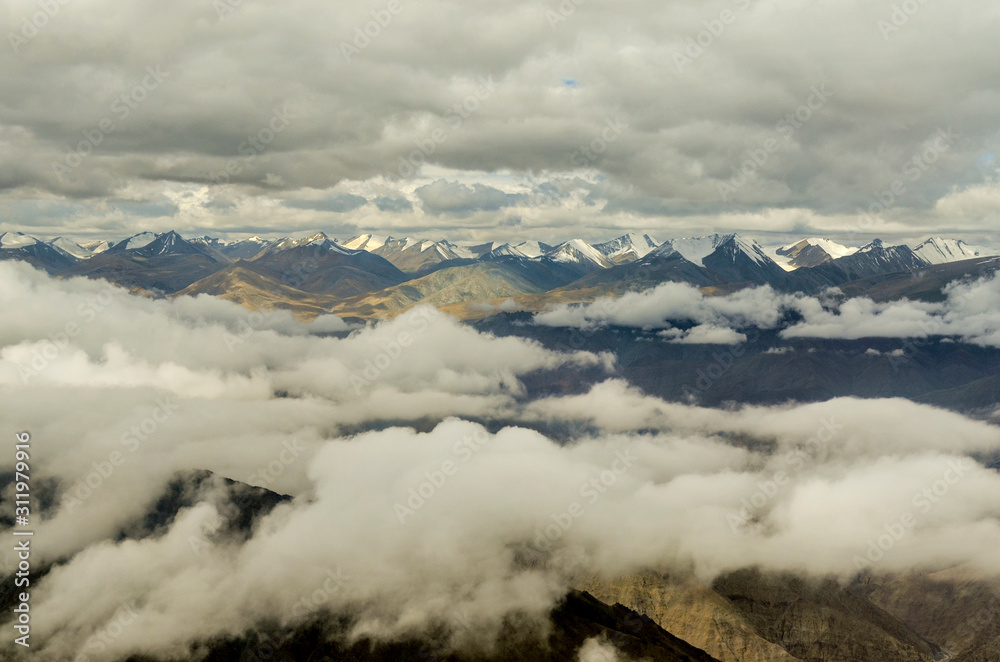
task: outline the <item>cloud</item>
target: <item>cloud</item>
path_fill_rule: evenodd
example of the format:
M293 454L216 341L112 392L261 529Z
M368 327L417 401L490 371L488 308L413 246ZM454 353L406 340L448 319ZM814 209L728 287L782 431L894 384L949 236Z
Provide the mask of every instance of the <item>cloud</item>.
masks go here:
M476 424L450 419L426 434L399 427L323 443L307 467L309 490L293 503L276 509L245 544L221 539L195 553L189 541L204 538L204 522L215 517L211 500L181 515L166 535L148 540L98 543L79 553L43 581L32 609L43 653L79 650L119 604L136 604L137 621L109 649L115 654L177 653L189 642L239 632L269 614L295 614L291 607L322 584L329 570L349 578L323 607L354 616L354 633L388 639L441 623L454 625L460 617L491 633L505 614L516 612L542 617L580 572L613 576L651 567L693 569L704 578L751 564L767 570L850 577L888 526L910 521L873 565L885 572L963 563L1000 574L995 555L1000 529L995 503L1000 495L1000 476L969 458L962 449L1000 449L1000 436L988 425L901 401L874 402L866 409L849 399L812 407L704 413L702 435L666 429L653 434L603 435L561 447L536 432L511 426L491 435ZM773 452L749 451L727 442L725 430L778 440ZM828 452L814 453L809 442L829 422ZM91 602L101 586L100 603Z
M431 184L418 188L415 192L428 212L435 214L452 214L463 215L479 211L494 211L517 204L521 200L521 196L507 193L493 187L479 184L467 185L457 182L439 180Z
M747 341L747 336L731 329L718 327L708 324L702 324L688 330L672 329L661 331L658 335L667 338L669 342L677 344L707 344L736 345Z
M928 303L905 300L877 303L867 299L850 299L834 307L824 307L816 302L804 298L798 308L804 320L783 330L780 335L787 338L855 338L876 337L903 338L927 338L933 336L953 336L971 343L995 347L1000 345L1000 313L995 306L1000 305L1000 280L995 275L970 282L956 281L945 287L946 300L941 303Z
M558 354L515 338L498 339L478 332L426 307L387 323L344 334L347 325L333 317L302 325L284 310L262 315L212 297L148 300L104 283L85 279L55 280L20 263L0 262L0 301L6 310L19 311L0 322L0 388L20 413L11 424L63 442L40 452L54 464L64 489L80 484L116 451L128 459L127 469L76 511L66 511L54 518L45 551L55 558L108 535L127 518L140 515L174 471L207 467L231 478L290 492L319 442L337 430L366 423L459 415L477 417L504 410L523 392L520 377L532 371L567 366L607 365L607 358L584 353ZM301 447L295 463L270 480L261 480L258 473L284 451L282 444L293 437ZM227 456L233 443L242 449L239 464ZM52 417L51 405L57 401L67 415ZM332 330L342 337L322 336Z
M605 298L586 305L560 305L534 316L535 323L546 326L586 328L613 325L662 330L658 335L672 342L699 344L736 344L747 341L745 331L751 329L779 329L779 335L785 339L808 338L850 339L873 338L923 339L931 337L954 337L969 343L1000 347L1000 278L990 276L974 281L955 281L944 288L945 302L931 303L904 299L879 303L868 298L846 298L836 289L819 296L777 293L769 287L750 288L722 296L710 296L687 284L667 283L640 293L628 293L618 298ZM902 354L897 350L890 355L897 358Z
M615 647L597 638L592 638L587 640L581 648L578 654L578 662L618 662L623 659Z
M215 298L152 300L109 291L104 283L80 279L54 280L21 264L0 264L0 304L17 313L0 318L0 389L3 426L33 434L32 481L53 486L52 508L33 514L37 564L56 564L33 588L32 621L40 661L62 661L79 653L181 655L195 642L242 633L279 614L280 625L297 625L319 610L346 615L353 635L392 640L441 626L454 629L456 645L471 634L487 639L515 612L540 622L582 575L618 576L652 568L694 573L705 579L745 566L847 579L863 567L891 573L959 564L1000 576L995 550L1000 542L1000 475L979 461L1000 451L1000 432L990 424L908 401L840 399L807 405L707 409L654 399L620 380L606 380L576 395L531 393L522 379L539 370L612 367L608 356L552 352L533 342L481 333L430 309L417 309L393 321L331 335L316 335L289 316L274 315L246 333L247 310ZM135 540L118 536L146 513L178 471L204 470L290 495L244 538L227 535L217 525L229 497L214 482L157 535ZM778 294L757 292L707 308L707 314L771 321L769 313L748 313L747 301ZM554 421L577 431L561 444L531 428ZM36 354L43 360L25 383L18 365ZM130 623L108 643L99 636L123 617ZM965 310L989 312L990 300L973 296ZM687 314L689 292L665 298ZM0 459L0 471L13 467L9 457Z
M335 196L320 200L291 200L284 203L288 208L299 209L337 213L344 213L356 210L368 203L368 199L355 195L346 194Z
M778 294L768 286L744 289L726 296L706 296L696 287L681 283L665 283L652 289L637 293L630 292L617 299L605 299L583 306L562 305L534 317L537 323L549 326L588 326L612 324L650 329L671 327L673 322L693 322L701 324L726 324L742 327L774 328L796 300L796 295Z
M293 16L280 5L252 7L181 0L164 6L142 1L126 12L103 0L85 12L64 6L42 28L1 54L0 205L6 210L42 200L65 202L78 212L64 234L119 231L123 221L90 208L127 190L151 201L168 184L218 189L211 176L236 163L232 186L259 200L261 218L276 200L310 198L303 190L386 181L415 149L438 177L489 187L498 176L527 180L580 172L578 151L601 139L608 122L620 117L629 127L587 163L604 184L593 192L613 217L570 215L538 207L546 231L565 237L638 223L663 230L734 226L728 213L769 216L770 229L795 229L778 218L786 214L814 230L828 225L845 234L857 230L858 212L899 179L907 189L885 214L885 223L905 230L949 226L992 233L996 149L997 69L988 47L998 19L990 2L977 0L956 10L927 5L887 39L878 26L892 14L889 7L852 1L810 8L809 26L803 27L799 8L715 0L694 7L684 2L636 2L624 8L581 7L565 16L558 6L511 0L457 14L450 0L434 0L420 12L403 11L356 55L344 55L381 5L366 2L346 12L312 0ZM470 227L465 209L485 209L492 230L507 218L499 201L478 201L440 211L432 221L374 209L367 216L370 229L431 224L437 232ZM772 139L779 146L729 201L722 201L718 189ZM168 212L163 224L188 224L197 233L240 226L221 211L196 219ZM939 130L954 131L955 141L913 180L906 165L921 157ZM32 0L12 0L6 34L20 35L39 8ZM168 75L138 103L129 96L148 77L147 66ZM287 231L313 228L316 218L301 214L272 220ZM704 30L725 8L734 12L736 23L717 37ZM325 52L334 45L321 74L289 53ZM947 53L942 67L931 72L912 66L930 51ZM801 67L778 69L770 65L773 53L797 52ZM61 176L52 165L85 151L81 164ZM399 177L389 186L404 195L423 183ZM677 64L697 40L709 43L689 64ZM474 96L491 76L496 88L485 100ZM860 58L874 66L863 78L851 63ZM823 104L809 103L815 89L825 90ZM113 132L99 132L103 119L115 123Z
M385 197L379 197L374 200L376 205L381 211L388 212L401 212L411 210L413 206L409 200L403 198Z

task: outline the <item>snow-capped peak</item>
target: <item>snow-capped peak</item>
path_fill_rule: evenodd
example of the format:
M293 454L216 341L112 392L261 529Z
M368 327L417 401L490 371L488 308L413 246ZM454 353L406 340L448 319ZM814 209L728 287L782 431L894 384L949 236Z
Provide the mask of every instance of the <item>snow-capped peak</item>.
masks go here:
M471 259L476 257L475 253L466 247L446 241L442 241L438 243L438 251L445 255L449 253L460 259Z
M715 234L701 237L680 238L669 240L662 245L658 250L666 254L677 252L689 261L700 266L704 266L703 262L704 258L711 254L723 244L737 236L733 234Z
M175 231L171 231L156 237L161 241L157 255L165 255L171 253L172 249L180 242L185 241Z
M845 246L826 238L809 238L789 245L781 247L781 251L786 252L790 251L799 246L803 241L808 245L820 248L833 258L835 259L856 253L859 249L856 247L849 247Z
M46 243L57 250L78 259L86 259L92 256L94 252L64 237L58 237Z
M151 232L142 232L126 239L122 242L116 245L116 248L123 250L132 250L142 248L148 245L157 239L157 235Z
M874 250L884 250L885 248L883 240L879 239L874 239L868 244L860 248L857 252L861 253L865 253L870 252Z
M595 245L596 249L611 259L622 257L631 257L635 259L641 259L657 248L660 244L647 234L639 235L630 233L610 241Z
M20 232L7 232L0 235L0 249L13 249L26 247L41 243L38 239Z
M363 251L354 250L343 246L330 239L323 231L318 233L302 241L297 246L316 246L329 251L334 251L341 254L348 255L355 255Z
M603 268L609 268L612 266L607 257L591 245L580 239L573 239L558 246L546 255L553 260L559 262L591 262Z
M813 237L780 247L770 247L766 249L767 256L786 271L793 271L802 267L812 267L820 265L826 261L838 259L852 255L860 250L856 247L848 247L826 238L819 238Z
M755 262L762 265L772 262L763 249L755 240L745 238L736 233L730 236L737 249L749 257Z
M382 247L394 238L387 236L380 236L372 234L362 234L345 242L341 245L346 248L353 250L360 250L373 251Z
M329 237L323 232L318 232L318 233L310 237L302 242L301 245L321 244L325 242L329 241Z
M950 239L939 237L931 237L913 249L914 253L931 264L939 264L964 260L979 257L996 255L997 252L983 247L971 246L962 240Z
M525 258L528 256L509 243L497 245L495 243L495 248L494 248L486 254L491 257L500 257L507 256Z
M535 258L540 257L552 249L551 248L543 245L537 241L524 241L514 246L513 248L522 254L530 258Z
M111 248L112 243L106 240L99 240L101 241L89 242L81 246L86 250L89 251L91 255L96 255L104 252Z
M324 232L319 232L309 237L297 239L286 238L278 242L274 247L275 250L280 251L288 250L301 247L317 245L319 246L330 245L335 245ZM337 245L338 249L341 246Z

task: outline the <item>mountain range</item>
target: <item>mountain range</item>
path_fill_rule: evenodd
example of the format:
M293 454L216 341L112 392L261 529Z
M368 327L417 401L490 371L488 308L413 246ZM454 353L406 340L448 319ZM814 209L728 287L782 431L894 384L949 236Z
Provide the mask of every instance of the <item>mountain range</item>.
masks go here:
M783 338L777 330L763 329L736 349L663 342L657 329L610 325L589 330L532 323L533 313L560 303L581 303L674 282L696 286L704 294L723 294L761 283L783 292L818 292L835 285L846 295L886 301L904 298L939 301L947 284L1000 269L1000 258L958 240L932 238L912 247L875 240L856 248L813 237L780 247L766 247L737 233L656 241L647 235L627 235L596 245L576 239L552 245L539 242L464 244L363 235L340 243L322 232L306 237L225 242L211 237L185 238L176 232L142 233L117 242L78 244L61 237L47 241L16 232L0 235L0 258L24 261L59 277L84 276L109 280L153 297L215 295L255 310L283 308L306 320L331 313L347 318L390 318L420 303L432 304L469 321L469 327L495 338L515 337L554 351L570 349L616 356L613 367L565 366L523 375L524 392L534 398L583 392L612 377L669 402L685 401L694 391L700 406L763 405L826 401L840 397L903 398L988 419L1000 398L1000 349L938 337L906 345L901 361L886 360L902 346L897 338ZM764 571L750 567L703 580L680 569L655 568L619 576L577 575L547 617L547 630L511 630L494 651L453 652L431 632L384 642L349 636L351 618L318 618L289 630L265 622L258 630L238 631L200 643L199 660L251 659L266 640L269 659L440 660L477 662L630 659L678 662L995 662L1000 654L1000 627L994 618L975 628L968 627L997 605L997 583L964 576L961 566L927 572L866 574L841 581ZM180 473L167 492L136 522L117 534L119 540L142 541L158 534L201 494L224 489L240 507L225 535L245 540L258 522L289 497L202 473ZM554 417L536 422L493 420L497 426L525 425L561 444L581 437L575 423ZM511 553L517 564L540 562L516 546ZM13 595L0 593L0 609L12 605ZM706 370L717 365L725 378L708 378ZM984 465L996 470L1000 457L983 457ZM599 650L592 658L582 656L588 642ZM601 651L601 642L613 647L618 658ZM8 490L10 475L0 476L0 488ZM43 578L55 566L42 566L36 574ZM735 446L767 441L734 439Z
M878 239L859 247L848 247L824 238L807 238L785 246L766 248L754 240L737 233L668 239L662 243L647 235L628 234L595 245L576 238L553 246L537 241L473 244L364 234L341 242L321 232L308 237L268 239L256 236L230 243L210 236L187 239L172 231L159 234L144 232L117 242L101 241L81 245L61 236L47 241L18 232L0 234L0 259L21 259L54 275L102 278L154 296L211 294L252 307L283 307L307 317L327 313L366 318L391 317L422 301L433 304L466 319L483 317L502 304L508 310L541 310L555 303L591 301L601 296L644 290L670 280L722 292L765 283L784 292L818 292L830 287L871 290L876 297L879 284L923 279L924 273L935 276L912 294L934 299L949 280L927 290L926 285L947 274L956 279L967 273L993 271L998 251L970 245L961 240L932 237L915 246L889 245Z

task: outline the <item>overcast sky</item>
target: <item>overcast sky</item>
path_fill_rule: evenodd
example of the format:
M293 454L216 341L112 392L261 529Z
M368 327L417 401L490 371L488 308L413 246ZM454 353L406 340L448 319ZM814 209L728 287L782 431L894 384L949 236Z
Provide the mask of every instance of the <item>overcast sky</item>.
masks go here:
M320 229L341 239L361 232L457 239L607 239L632 229L663 238L737 229L764 241L819 234L854 243L875 235L903 240L941 234L1000 244L1000 187L994 155L1000 142L1000 8L995 1L938 2L863 0L564 1L548 0L377 0L354 2L243 0L60 0L2 0L0 55L0 230L17 229L42 236L120 237L144 230L235 236L256 233L272 236Z

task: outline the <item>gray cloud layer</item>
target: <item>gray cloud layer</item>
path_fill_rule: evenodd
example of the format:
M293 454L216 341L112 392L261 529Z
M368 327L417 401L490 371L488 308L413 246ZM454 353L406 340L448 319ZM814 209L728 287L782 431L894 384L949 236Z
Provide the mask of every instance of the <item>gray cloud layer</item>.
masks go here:
M196 231L326 228L345 233L366 228L485 236L489 232L565 239L571 222L584 225L578 233L594 239L624 227L670 234L713 226L790 233L812 230L843 234L859 231L857 210L885 201L878 225L860 230L919 235L942 224L970 233L993 233L1000 197L995 181L998 101L997 10L986 0L955 4L921 3L913 15L894 13L894 3L715 0L708 2L561 3L432 1L418 6L403 0L394 15L378 0L342 6L323 2L136 2L126 7L104 0L51 4L50 17L32 0L8 0L0 21L7 42L0 53L0 209L7 223L53 234L127 233L142 225ZM547 184L575 178L580 188L552 204ZM335 195L363 196L367 204L294 204ZM376 199L401 193L418 208L386 210Z

